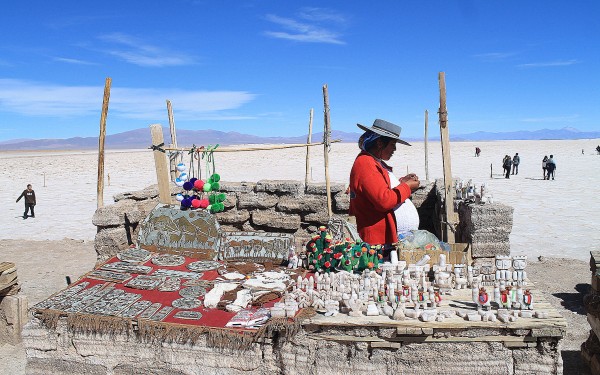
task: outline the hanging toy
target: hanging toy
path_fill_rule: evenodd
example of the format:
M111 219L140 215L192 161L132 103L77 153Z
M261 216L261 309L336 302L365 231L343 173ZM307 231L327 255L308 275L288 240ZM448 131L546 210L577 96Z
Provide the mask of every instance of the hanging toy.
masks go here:
M183 163L178 163L176 167L176 169L180 172L185 172L187 170L187 166Z
M186 181L183 185L183 189L187 191L192 190L193 188L193 183L189 181Z
M185 183L187 181L180 179L178 176L175 180L175 184L180 187L182 187Z
M182 172L179 176L178 178L181 180L186 181L188 180L188 174L184 172Z
M184 198L181 202L182 209L183 208L187 208L191 207L192 203L192 202L191 198Z
M180 193L176 195L176 200L180 202L183 201L184 197L181 193Z
M202 191L205 184L206 183L202 180L199 179L194 182L194 189L200 191Z
M212 189L212 184L207 182L203 186L203 191L206 192L210 192Z
M206 209L209 205L209 200L207 199L201 199L199 203L199 208L201 208Z
M199 199L192 199L191 202L191 206L194 208L199 208L201 203L201 200Z

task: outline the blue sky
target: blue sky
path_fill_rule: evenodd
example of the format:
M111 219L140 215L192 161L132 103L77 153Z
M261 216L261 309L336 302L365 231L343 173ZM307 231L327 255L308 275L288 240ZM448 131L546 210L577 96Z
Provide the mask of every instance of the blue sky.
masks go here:
M356 122L369 125L377 117L402 125L404 137L422 137L425 110L429 111L430 127L436 125L439 102L438 72L445 71L450 132L456 134L484 131L538 130L571 127L584 131L600 130L600 2L593 0L563 1L462 0L428 1L219 1L35 1L15 1L3 7L0 17L0 140L23 138L61 138L98 135L105 78L113 79L106 133L112 134L160 123L168 127L165 99L172 101L177 129L212 129L266 136L289 136L307 134L310 107L315 109L313 131L323 130L323 84L328 84L332 129L357 132Z

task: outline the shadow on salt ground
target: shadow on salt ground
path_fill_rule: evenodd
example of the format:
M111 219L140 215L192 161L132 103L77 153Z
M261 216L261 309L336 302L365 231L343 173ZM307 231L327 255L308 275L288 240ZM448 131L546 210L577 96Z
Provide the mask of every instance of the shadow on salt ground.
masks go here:
M561 305L566 309L574 313L581 315L586 315L585 309L583 305L583 298L589 291L592 285L588 284L580 283L575 286L576 292L572 293L553 293L552 295L560 299L561 301Z
M562 350L561 354L563 362L563 374L568 375L591 375L590 371L581 358L581 350Z

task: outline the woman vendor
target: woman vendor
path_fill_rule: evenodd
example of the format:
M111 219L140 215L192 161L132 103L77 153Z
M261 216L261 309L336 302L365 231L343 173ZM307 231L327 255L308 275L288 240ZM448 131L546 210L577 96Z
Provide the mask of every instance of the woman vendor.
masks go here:
M418 177L414 174L409 174L398 180L393 174L391 167L386 164L396 150L396 143L400 143L410 146L406 141L400 139L401 127L380 119L376 119L370 128L357 123L357 126L366 132L359 138L360 153L355 160L350 175L350 214L355 216L358 231L362 240L372 245L384 245L384 258L389 257L389 251L398 240L398 229L418 229L418 215L414 206L408 198L420 185ZM416 214L416 223L398 222L398 218L404 217L413 222Z

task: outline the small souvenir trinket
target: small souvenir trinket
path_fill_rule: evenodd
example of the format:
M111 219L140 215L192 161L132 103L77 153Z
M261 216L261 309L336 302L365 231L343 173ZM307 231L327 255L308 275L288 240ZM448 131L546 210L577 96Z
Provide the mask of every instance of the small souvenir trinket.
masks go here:
M143 263L149 260L152 254L150 251L144 249L138 248L129 248L122 251L117 254L118 259L125 262L136 263Z
M152 290L156 288L163 280L162 278L153 276L140 275L132 279L125 284L126 287L144 290Z
M187 266L188 269L194 272L204 272L210 270L216 269L222 266L221 262L206 260L200 260L202 261L198 261L190 263Z
M206 294L206 289L200 286L189 286L191 287L186 287L180 290L179 293L181 297L191 299L197 298Z
M158 311L153 315L150 318L150 320L155 321L161 321L167 317L174 309L174 307L168 306L164 306L163 308Z
M180 298L175 300L171 303L173 307L175 307L181 309L193 309L201 306L202 302L198 299L188 298Z
M195 320L199 320L202 316L201 312L195 311L189 311L185 310L187 311L178 311L173 317L173 318L180 319Z
M185 257L184 257L180 255L166 254L162 254L156 256L152 258L152 263L159 266L168 266L172 267L182 265L185 261Z
M128 308L119 314L121 317L128 318L134 318L142 312L152 305L152 302L147 300L142 300L136 302Z

